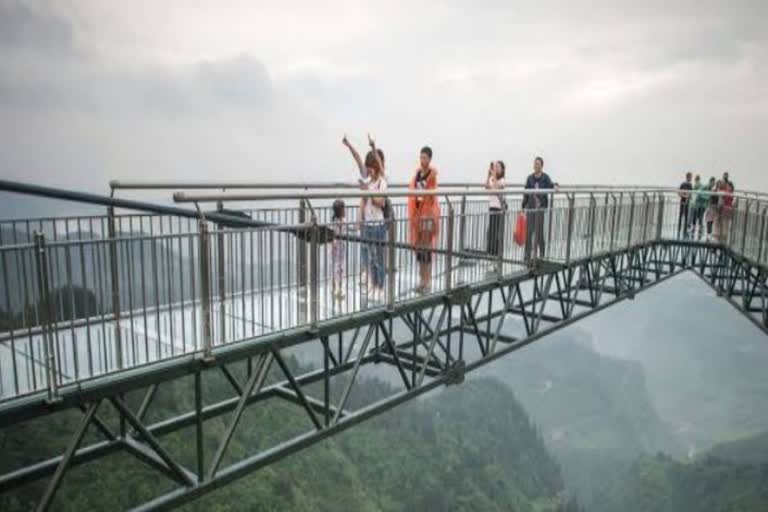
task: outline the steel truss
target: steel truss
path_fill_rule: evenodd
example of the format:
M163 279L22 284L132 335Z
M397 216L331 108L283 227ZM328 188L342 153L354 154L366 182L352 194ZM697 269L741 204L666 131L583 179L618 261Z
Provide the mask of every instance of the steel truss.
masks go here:
M179 358L90 382L76 389L63 389L57 402L28 398L0 415L0 427L72 409L82 410L82 419L62 454L0 476L0 494L30 482L48 477L48 485L36 508L48 510L64 477L71 468L123 450L177 483L177 489L137 506L135 510L167 510L201 496L438 387L462 383L466 374L556 331L618 303L685 271L694 271L726 300L768 334L768 270L722 246L684 242L659 241L635 246L627 250L598 255L569 264L545 264L537 271L454 288L441 296L430 296L395 305L388 310L367 311L350 317L322 322L315 329L290 331L215 348L210 357ZM258 450L237 462L224 465L231 441L240 427L244 411L273 398L295 405L307 416L312 428L288 441ZM152 424L146 419L159 386L190 376L194 378L194 409ZM363 368L386 367L396 374L400 387L396 394L353 409L349 402ZM162 436L194 426L196 458L192 467L185 466L163 447ZM203 375L220 372L231 386L231 396L204 406L202 384ZM300 373L294 372L286 360L287 350L298 346L315 347L320 355L316 369ZM204 421L232 413L215 452L206 452L204 444ZM120 427L116 432L97 415L104 402L109 402L119 415ZM145 395L137 408L130 408L123 395L142 390ZM86 429L93 427L104 439L83 446ZM247 361L248 373L240 380L231 370L232 364ZM267 381L271 370L282 376L277 381ZM319 397L309 393L308 387L321 390Z

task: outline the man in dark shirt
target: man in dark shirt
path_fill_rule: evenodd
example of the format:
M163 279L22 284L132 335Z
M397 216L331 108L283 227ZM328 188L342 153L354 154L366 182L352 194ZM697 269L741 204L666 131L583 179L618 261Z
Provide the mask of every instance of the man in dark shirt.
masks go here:
M687 172L685 181L680 186L678 194L680 198L680 207L677 231L677 237L680 238L681 234L686 238L688 237L689 229L689 207L693 188L692 181L693 176L691 172Z
M525 261L529 266L533 266L532 251L534 258L543 258L545 254L545 242L544 235L545 213L549 206L549 194L524 194L522 207L526 210L527 226L527 236L525 248ZM534 172L526 179L525 190L535 190L554 189L553 183L548 175L543 172L544 160L537 156L534 161Z

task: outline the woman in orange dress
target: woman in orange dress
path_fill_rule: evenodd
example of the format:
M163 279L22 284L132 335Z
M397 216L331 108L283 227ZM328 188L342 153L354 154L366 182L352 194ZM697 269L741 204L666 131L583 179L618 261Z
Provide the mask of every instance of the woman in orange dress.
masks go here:
M416 247L416 257L419 268L419 284L415 291L421 293L428 293L431 287L433 250L436 248L439 229L440 210L437 195L425 195L423 196L409 196L408 201L409 233L410 243ZM420 156L420 163L409 183L409 190L436 190L438 185L438 174L436 169L431 165L432 149L426 146L421 149Z

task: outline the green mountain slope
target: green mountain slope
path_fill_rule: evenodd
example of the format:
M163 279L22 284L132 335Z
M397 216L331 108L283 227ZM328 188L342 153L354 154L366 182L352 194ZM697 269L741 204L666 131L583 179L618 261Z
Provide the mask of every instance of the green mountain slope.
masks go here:
M456 388L449 388L374 419L183 507L193 511L389 511L412 510L498 511L507 510L538 512L559 510L563 486L559 468L548 453L537 430L508 387L492 379L476 379ZM117 454L73 469L65 478L54 505L56 510L121 510L170 488L170 483L126 454ZM257 447L283 440L309 426L305 413L295 405L274 401L247 409L223 464L238 461ZM63 447L80 416L61 416L55 421L29 423L0 432L3 455L0 470L5 471L22 461L39 460L51 447ZM160 388L148 420L157 421L191 405L190 382L182 382ZM162 444L188 466L193 468L193 428L162 437ZM42 490L42 483L38 483L0 497L0 511L28 510ZM223 418L205 421L205 444L209 459L227 425ZM387 385L375 380L366 380L353 400L361 403L391 392ZM226 383L215 374L203 384L206 402L224 394ZM105 405L98 413L108 423L116 426L113 412ZM94 432L88 432L89 439L98 438Z
M691 455L705 452L717 443L763 432L768 422L768 381L765 377L765 369L768 364L768 338L695 276L686 274L637 296L636 300L610 308L611 313L586 320L581 326L593 333L596 348L602 353L641 362L645 371L649 393L661 417L674 426L677 436L686 446Z
M754 436L730 442L722 443L715 446L709 451L709 456L727 461L744 464L768 464L768 431Z
M648 455L636 461L601 503L597 503L591 510L598 512L612 512L618 510L629 512L674 512L688 510L703 512L754 512L768 510L768 464L738 464L711 457L689 464L679 462L667 456L660 454L652 457Z
M658 416L646 389L643 369L640 364L599 355L591 347L591 334L578 328L572 328L556 334L496 363L487 371L511 386L536 423L541 426L545 442L562 467L568 493L577 495L580 502L589 509L591 504L601 500L612 484L612 479L624 472L639 455L661 451L680 454L682 450L670 429Z

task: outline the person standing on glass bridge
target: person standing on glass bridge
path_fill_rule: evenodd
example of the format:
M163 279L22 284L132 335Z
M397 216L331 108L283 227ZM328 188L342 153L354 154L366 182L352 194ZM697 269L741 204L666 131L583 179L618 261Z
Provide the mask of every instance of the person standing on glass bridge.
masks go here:
M721 229L720 238L722 242L730 242L729 237L733 221L735 210L734 185L731 181L727 181L727 173L724 178L721 214Z
M360 177L358 181L362 187L367 186L374 171L374 167L380 166L382 176L386 175L384 164L385 159L383 151L377 148L375 152L371 150L366 155L364 163L359 153L349 141L345 134L342 141L344 146L348 148L358 168ZM368 271L370 266L369 253L369 246L366 242L360 245L360 284L365 286L369 285L369 275ZM363 236L365 219L364 199L359 200L359 213L358 220L361 236ZM369 144L371 143L371 139L369 135Z
M437 197L433 195L425 195L423 196L409 196L408 201L409 233L410 243L416 247L416 257L419 269L419 282L415 292L424 294L430 292L432 277L432 253L436 246L439 229L439 223L440 211ZM409 183L409 190L436 190L438 186L438 176L437 169L431 164L432 156L432 149L425 145L420 152L420 163Z
M525 262L530 267L535 266L535 260L544 258L546 250L544 235L545 214L549 204L549 194L524 194L522 208L526 211L527 229L525 249ZM549 175L543 172L544 162L542 157L537 156L534 161L534 172L528 176L525 185L525 190L543 190L554 189L554 185Z
M688 172L685 177L685 181L680 185L678 195L680 199L680 205L677 229L677 237L679 238L683 237L687 239L689 230L689 210L691 195L693 188L692 182L693 176L691 172Z
M707 234L706 241L710 243L715 235L713 229L719 221L719 196L716 194L718 183L715 177L711 177L707 188L708 206L705 215Z
M489 196L489 221L487 237L487 254L498 257L503 251L504 229L504 216L507 208L506 201L503 195L499 193L491 193ZM491 162L485 184L485 188L492 191L503 191L505 184L505 163L500 160L495 162ZM500 272L501 268L493 267L492 272Z
M709 194L706 187L702 181L700 175L696 175L693 186L693 207L691 227L691 237L701 240L704 233L704 227L703 223L704 219L704 214L709 202Z

